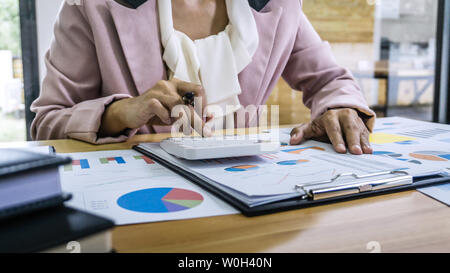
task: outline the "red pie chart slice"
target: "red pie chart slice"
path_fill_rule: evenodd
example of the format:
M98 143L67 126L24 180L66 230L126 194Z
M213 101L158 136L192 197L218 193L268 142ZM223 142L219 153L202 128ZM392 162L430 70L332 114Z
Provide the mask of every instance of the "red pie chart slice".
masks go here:
M174 188L161 199L164 200L203 200L203 198L200 194L193 191L186 190Z

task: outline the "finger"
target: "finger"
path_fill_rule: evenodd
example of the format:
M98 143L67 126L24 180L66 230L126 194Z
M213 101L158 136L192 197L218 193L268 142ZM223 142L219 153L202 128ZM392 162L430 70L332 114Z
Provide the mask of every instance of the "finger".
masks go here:
M163 123L159 117L155 115L153 118L151 118L147 124L149 125L147 126L155 126L153 125L160 126L167 126L168 124L164 122Z
M361 139L361 146L364 154L371 154L373 153L373 149L370 143L369 137L370 139L370 134L361 119L360 121L360 127L364 128L362 130L362 132L360 137Z
M321 120L320 119L306 124L301 125L295 133L291 136L291 145L297 145L303 142L304 141L316 138L318 138L322 137L325 133L325 131L320 124Z
M291 132L290 135L291 137L299 133L301 129L301 128L304 124L300 125L299 127L295 127Z
M203 91L203 87L200 85L183 81L174 78L171 80L175 85L176 89L180 96L184 96L185 94L189 92L193 92L195 95L196 96L203 96L204 92Z
M172 124L172 121L170 117L170 113L168 109L162 105L160 101L154 98L149 101L149 106L153 113L163 122L168 125Z
M338 119L337 116L333 116L329 118L327 122L324 122L324 126L328 137L332 144L336 152L341 153L346 153L347 151L344 139L343 139L341 127Z
M215 117L214 118L214 113L206 113L205 115L207 123L209 122L213 122Z
M192 131L191 120L191 115L187 113L190 112L190 111L187 106L183 106L179 112L178 120L181 120L182 124L183 134L187 135L191 135Z
M183 99L186 94L189 93L193 93L195 98L193 101L196 108L197 109L201 110L203 112L207 105L207 101L204 89L201 85L191 83L179 80L175 78L172 80L176 86L176 91L179 96L180 96L182 103L184 103Z
M205 116L204 121L205 119L204 127L203 132L204 130L204 136L207 137L212 137L214 133L213 132L213 128L215 127L216 121L214 115L214 113L206 113Z
M302 141L304 141L312 139L317 139L321 138L326 135L326 132L323 125L323 118L319 118L319 119L313 121L307 124L306 125L303 131Z
M346 142L350 152L353 154L357 155L361 155L362 154L361 141L360 137L361 133L360 129L356 122L354 115L347 112L344 113L346 114L342 114L339 119L341 128L342 128L345 136Z
M192 134L192 129L194 129L199 134L203 136L203 130L204 124L203 119L200 118L192 106L182 105L181 109L177 107L177 110L179 114L178 117L179 121L181 118L181 121L183 125L183 134L188 135ZM205 133L209 133L208 131Z
M299 145L302 141L304 133L303 131L304 131L307 125L308 124L303 124L298 127L294 128L291 132L290 145Z
M189 106L189 108L191 116L191 123L192 129L193 127L195 131L202 136L206 137L210 137L212 134L212 133L209 127L205 127L205 123L203 119L201 117L195 110L192 106Z
M208 136L212 136L213 134L213 132L212 131L216 121L215 121L213 116L209 116L209 118L208 116L204 125L205 128L207 128L206 130L208 131L209 129L210 135ZM205 135L206 137L206 134Z
M183 105L184 103L182 99L179 95L175 93L176 94L163 94L159 96L158 97L161 103L167 108L171 110L176 106L179 105Z

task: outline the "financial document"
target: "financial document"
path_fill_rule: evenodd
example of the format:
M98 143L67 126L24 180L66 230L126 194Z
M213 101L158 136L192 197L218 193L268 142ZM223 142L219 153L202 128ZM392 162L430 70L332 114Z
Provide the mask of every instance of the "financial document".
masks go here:
M72 157L73 163L60 167L62 189L73 194L73 198L67 205L109 218L115 221L116 225L123 225L150 222L196 218L232 214L238 213L235 209L202 189L137 152L132 150L119 150L115 151L109 151L63 154Z
M257 206L291 198L303 196L307 193L296 186L309 186L317 184L322 184L340 174L353 173L360 175L374 174L382 172L400 170L409 170L415 166L411 163L398 161L395 159L369 155L358 156L349 154L345 155L335 153L331 145L314 141L308 141L298 146L283 146L278 154L264 154L259 156L193 161L183 160L170 155L160 148L158 144L151 143L140 146L175 166L195 174L196 176L228 193L251 207ZM354 181L352 177L339 179L339 183L344 183Z
M223 190L231 193L250 206L255 206L305 194L296 188L296 185L308 186L330 179L341 173L352 172L362 175L390 170L403 170L415 176L434 174L449 174L450 168L450 126L417 121L401 118L386 118L377 120L375 129L370 138L375 154L358 156L336 154L330 144L310 141L298 146L288 146L291 128L277 130L282 146L279 153L252 157L219 159L190 162L172 157L171 160L208 179ZM184 219L239 213L234 208L191 182L156 163L149 158L133 150L110 151L64 154L73 157L73 162L60 168L62 186L64 191L72 193L74 197L70 202L71 206L113 219L117 225ZM422 189L419 191L450 205L450 185L443 185ZM147 144L155 151L163 153L158 144ZM346 183L344 178L340 183Z
M414 169L419 172L431 172L438 169L445 173L450 173L450 125L438 124L427 122L411 120L406 118L392 117L377 120L374 133L371 137L371 141L375 148L375 154L379 156L391 157L401 161L405 161L416 165ZM418 189L419 191L450 206L450 184L445 184Z
M348 154L344 155L335 153L330 144L313 141L308 141L298 146L288 146L291 128L277 129L278 137L282 146L280 153L257 156L195 161L190 161L177 158L168 154L156 144L143 144L149 151L179 167L193 173L197 176L239 199L251 207L299 196L306 194L298 186L310 189L314 185L322 185L324 181L328 181L339 174L352 173L359 175L366 175L389 171L404 171L415 177L427 176L436 174L447 175L449 170L450 146L440 139L450 137L449 126L398 118L377 119L376 127L370 139L375 154L357 156ZM340 179L336 184L342 184L353 181L353 177Z

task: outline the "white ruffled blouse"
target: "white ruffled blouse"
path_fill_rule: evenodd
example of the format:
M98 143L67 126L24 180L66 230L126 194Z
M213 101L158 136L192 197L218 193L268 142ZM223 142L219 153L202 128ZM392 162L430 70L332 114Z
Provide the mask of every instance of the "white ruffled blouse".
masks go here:
M164 48L163 58L169 69L169 79L174 77L180 80L202 85L206 94L207 105L206 109L219 106L222 110L224 115L232 114L241 107L238 97L242 92L238 78L238 74L250 63L254 54L257 49L259 41L256 24L248 1L240 0L226 0L227 11L229 19L229 23L224 30L216 35L212 35L203 39L193 40L183 33L174 29L172 13L172 0L158 0L158 5L162 43ZM216 111L213 115L218 118Z

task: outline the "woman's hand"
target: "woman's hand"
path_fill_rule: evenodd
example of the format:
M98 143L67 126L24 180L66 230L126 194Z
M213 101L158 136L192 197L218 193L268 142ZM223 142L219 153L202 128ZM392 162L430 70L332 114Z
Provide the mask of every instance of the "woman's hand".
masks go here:
M136 129L141 127L146 124L151 125L172 125L173 121L171 117L171 110L178 105L185 105L182 98L185 94L190 92L194 93L195 97L200 97L203 99L202 108L206 103L204 93L202 86L178 80L179 79L173 79L169 81L160 81L152 88L140 96L132 98L119 100L109 105L102 117L102 122L100 130L100 135L111 136L118 135L126 129ZM191 116L190 121L193 128L194 122L204 125L203 119L194 110L192 106L189 106Z
M320 117L313 121L302 125L294 129L291 133L290 145L297 145L306 140L313 139L331 141L337 153L346 153L348 148L351 153L357 155L374 153L369 141L369 132L363 121L359 116L356 110L348 108L344 108L340 109L333 109L328 111Z

